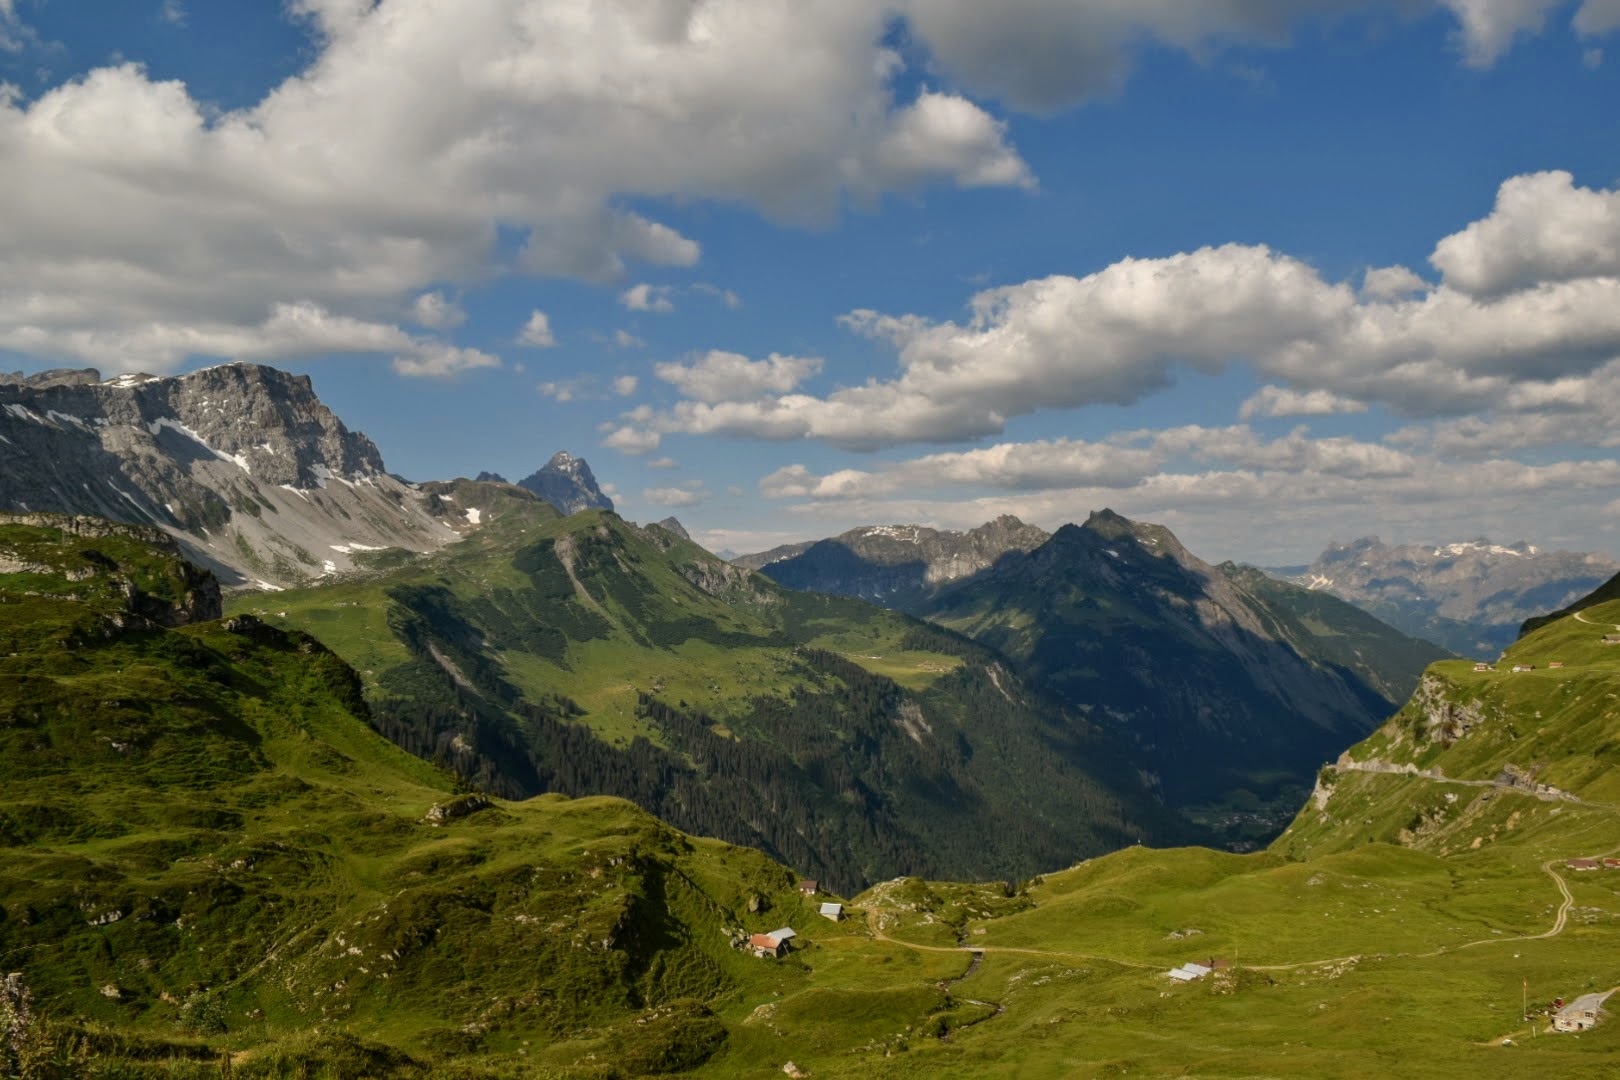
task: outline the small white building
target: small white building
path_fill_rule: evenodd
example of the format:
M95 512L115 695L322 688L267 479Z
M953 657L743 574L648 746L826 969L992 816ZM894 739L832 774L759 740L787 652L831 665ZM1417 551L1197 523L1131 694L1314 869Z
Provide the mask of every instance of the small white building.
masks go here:
M1553 1030L1561 1032L1575 1032L1589 1030L1597 1024L1603 1012L1602 1006L1613 991L1591 993L1581 996L1559 1010L1553 1019Z
M820 904L819 914L823 917L835 922L841 921L843 917L843 904L832 902Z
M1168 972L1168 976L1175 981L1184 982L1191 982L1209 975L1213 969L1205 965L1196 963L1187 963Z

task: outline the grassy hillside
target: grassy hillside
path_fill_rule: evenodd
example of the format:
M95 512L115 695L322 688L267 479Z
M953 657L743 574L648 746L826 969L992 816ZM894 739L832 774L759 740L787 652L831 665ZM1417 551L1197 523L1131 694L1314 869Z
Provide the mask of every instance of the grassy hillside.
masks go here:
M1002 1038L1025 1038L1007 1075L1156 1075L1340 1077L1526 1075L1599 1078L1620 1070L1620 1025L1612 1020L1577 1038L1547 1032L1546 1002L1620 985L1620 870L1572 871L1568 860L1620 854L1620 648L1599 643L1620 621L1620 602L1606 602L1528 635L1489 673L1457 660L1431 666L1413 700L1375 734L1323 771L1316 791L1287 832L1265 852L1240 857L1198 849L1159 851L1135 848L1048 876L1001 909L919 882L878 889L860 901L878 909L889 937L941 948L962 942L986 952L975 979L1001 979ZM1181 986L1161 975L1174 963L1230 960L1230 972ZM966 1065L938 1068L938 1075L973 1075ZM987 1054L977 1059L990 1075L1003 1066ZM1069 991L1045 996L1040 982ZM1037 976L1023 965L1045 961Z
M0 574L0 958L31 989L35 1022L0 1042L0 1074L116 1078L290 1077L605 1078L676 1074L731 1080L798 1072L821 1078L1212 1076L1329 1078L1613 1075L1620 1064L1620 1021L1580 1036L1535 1035L1520 1013L1521 980L1532 1004L1620 984L1620 871L1570 872L1565 859L1620 851L1620 801L1612 790L1620 655L1596 643L1602 627L1565 619L1525 639L1516 660L1538 670L1518 675L1437 664L1415 703L1331 771L1293 828L1270 850L1250 855L1133 847L1013 886L891 880L852 900L848 921L824 921L794 888L797 875L755 852L681 835L618 799L484 801L370 730L354 672L307 636L244 619L167 627L133 612L187 573L160 550L13 528L0 550L32 544L36 571ZM761 961L731 947L732 934L784 925L801 934L788 959ZM1169 966L1215 958L1233 965L1193 984L1169 981ZM1620 620L1620 604L1587 615Z
M572 1062L631 1017L643 1023L617 1033L619 1060L693 1064L709 1054L725 1034L703 1005L754 971L720 931L805 916L792 874L755 853L685 837L615 799L502 805L454 792L451 777L387 744L368 727L359 681L343 662L308 636L242 617L169 629L135 615L197 576L134 531L88 539L15 524L0 529L0 549L35 561L37 571L0 576L0 851L0 969L22 972L40 1013L74 1021L56 1030L86 1056L213 1060L222 1048L267 1045L262 1074L298 1057L349 1061L359 1076L472 1050L511 1055L535 1039L554 1047L552 1062Z
M312 589L237 598L232 609L314 634L361 672L377 727L398 744L508 798L547 792L622 795L684 830L755 846L845 890L899 874L1015 878L1141 840L1170 843L1200 834L1156 803L1113 742L1024 686L993 654L953 635L855 600L796 593L720 560L666 529L635 527L607 511L586 511L563 520L532 503L504 499L492 485L467 485L446 495L484 520L483 528L435 557L382 574Z

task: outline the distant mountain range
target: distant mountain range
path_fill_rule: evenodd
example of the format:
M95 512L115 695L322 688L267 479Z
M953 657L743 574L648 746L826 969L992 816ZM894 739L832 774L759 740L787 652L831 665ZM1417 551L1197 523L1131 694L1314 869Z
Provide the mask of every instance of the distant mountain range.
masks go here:
M1331 592L1411 635L1428 639L1460 655L1492 659L1515 640L1524 621L1571 604L1620 571L1620 563L1603 554L1543 550L1523 542L1503 546L1487 540L1391 546L1373 536L1344 544L1333 544L1309 567L1277 568L1272 573L1313 590Z
M1320 763L1372 730L1409 695L1425 665L1449 653L1400 633L1343 601L1269 578L1251 567L1209 565L1187 551L1169 530L1104 511L1051 535L1007 517L967 533L943 533L910 525L861 528L832 539L739 560L790 587L859 596L924 617L1007 655L1027 677L1134 747L1134 759L1173 807L1247 806L1253 815L1226 814L1226 824L1252 825L1256 837L1281 827Z
M764 559L765 575L711 556L672 518L641 528L600 507L571 513L498 476L405 484L289 375L236 365L172 381L60 372L0 386L0 482L16 500L77 502L104 515L0 514L0 1070L7 1075L500 1076L921 1076L1166 1074L1476 1076L1513 1055L1548 1076L1613 1074L1610 1036L1519 1042L1520 1018L1502 1005L1506 953L1533 1003L1612 987L1616 929L1603 915L1606 855L1620 849L1620 753L1612 695L1620 669L1620 576L1531 620L1496 668L1443 656L1334 594L1190 553L1169 530L1102 511L1050 535L1009 518L966 533L875 526ZM349 573L315 572L297 589L227 592L188 555L281 549L318 530L401 528L425 520L421 549L353 550ZM1506 618L1502 566L1550 566L1535 549L1474 541L1403 556L1410 576ZM562 502L601 494L584 463L566 456L547 491ZM195 532L160 495L230 512ZM781 928L794 931L787 956L755 956L747 943ZM1268 850L1244 857L1188 843L1262 844L1293 820ZM856 596L782 588L770 574ZM1337 561L1377 562L1373 541Z
M1008 553L1033 551L1049 539L1048 532L1005 515L969 532L943 531L916 525L883 525L858 528L829 539L789 545L733 560L736 564L760 571L788 588L856 597L897 610L912 611L926 606L931 598L951 583L987 570Z

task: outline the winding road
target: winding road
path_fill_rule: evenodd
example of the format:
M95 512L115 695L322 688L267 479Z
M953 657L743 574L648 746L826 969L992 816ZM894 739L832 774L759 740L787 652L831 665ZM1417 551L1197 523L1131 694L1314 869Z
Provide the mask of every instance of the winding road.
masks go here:
M1563 897L1563 902L1558 911L1553 928L1545 933L1535 936L1536 939L1545 939L1558 936L1565 928L1569 914L1574 905L1574 898L1567 884L1561 876L1554 872L1553 867L1558 860L1548 860L1541 868L1553 878Z
M892 938L880 928L877 911L868 910L865 921L873 939L916 951L932 953L971 954L975 964L957 982L973 973L982 957L987 954L1024 955L1064 961L1084 961L1108 963L1124 967L1148 970L1163 970L1163 961L1147 963L1083 953L1015 947L990 946L930 946ZM1549 939L1559 936L1565 929L1576 900L1564 879L1553 867L1564 859L1554 858L1543 863L1539 868L1552 879L1562 896L1552 927L1543 933L1511 936L1496 936L1439 948L1425 953L1392 953L1378 954L1383 958L1429 959L1484 945ZM1286 971L1362 960L1361 954L1340 957L1269 965L1242 965L1253 971Z
M1620 631L1620 624L1598 623L1586 618L1582 612L1577 611L1573 613L1573 618L1577 621L1590 625L1604 627L1612 627L1615 631Z

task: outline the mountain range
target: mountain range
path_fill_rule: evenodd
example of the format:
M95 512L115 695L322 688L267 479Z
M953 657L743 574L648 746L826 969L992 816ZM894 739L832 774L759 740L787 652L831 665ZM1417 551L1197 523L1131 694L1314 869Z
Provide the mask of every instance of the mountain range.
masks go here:
M1425 638L1461 655L1493 659L1512 643L1526 620L1563 607L1592 591L1620 570L1620 563L1605 554L1542 550L1523 541L1504 546L1485 539L1437 544L1388 545L1373 536L1345 544L1331 544L1311 566L1278 569L1272 573L1314 590L1327 591L1358 606L1410 635Z
M966 533L885 525L727 565L694 545L677 520L642 530L616 517L586 462L563 451L516 486L490 472L473 481L407 483L388 473L376 448L321 404L307 378L234 363L173 379L60 371L0 386L8 461L0 507L105 516L161 528L233 590L257 587L236 606L318 634L362 672L379 726L399 742L508 797L553 790L620 793L681 826L755 845L850 887L897 873L1027 873L1062 853L1089 853L1138 838L1193 838L1214 827L1232 843L1264 842L1322 761L1372 728L1412 687L1423 664L1437 654L1323 601L1299 619L1300 595L1200 563L1164 530L1105 514L1053 536L1008 516ZM1000 819L1002 796L1029 788L1038 760L1056 770L1033 797L1046 808L1016 824ZM751 749L722 779L714 731ZM920 616L978 643L870 609L861 600ZM998 755L982 753L991 722L1000 724ZM990 834L1020 837L984 859ZM844 603L801 599L805 590L849 597ZM847 736L871 724L871 747ZM788 790L800 817L779 812ZM748 573L750 563L790 591Z
M1032 687L1001 657L958 636L855 600L793 592L711 555L665 526L638 527L605 510L567 516L506 485L460 481L431 489L485 523L464 542L386 572L284 593L234 596L229 610L315 634L362 673L374 725L395 742L506 798L551 792L624 796L681 828L760 848L848 891L896 874L1026 876L1045 864L1142 840L1176 843L1206 834L1159 804L1113 738Z
M1008 516L969 532L943 532L912 526L881 526L738 560L789 587L859 597L906 611L965 635L1005 656L1024 676L1128 745L1131 758L1168 804L1209 824L1221 823L1251 842L1263 842L1286 822L1321 762L1371 731L1411 693L1425 665L1450 653L1396 631L1341 600L1271 579L1259 571L1228 564L1216 568L1195 557L1169 530L1103 511L1050 535Z
M235 362L176 377L124 375L104 381L95 370L57 370L29 376L0 375L0 447L7 467L0 474L0 509L88 515L158 527L176 538L190 558L215 571L227 588L283 588L435 550L478 526L464 511L389 473L374 443L349 429L316 396L309 378L258 365ZM567 512L587 506L611 506L583 462L562 451L522 484Z
M1547 1030L1558 1005L1614 986L1620 928L1602 855L1620 850L1620 733L1610 701L1620 677L1620 655L1603 641L1620 617L1620 579L1525 635L1494 670L1441 660L1392 719L1320 771L1293 824L1271 847L1249 855L1134 846L1023 880L982 884L902 878L842 898L756 851L683 834L619 799L492 798L381 738L362 672L278 616L220 615L218 585L163 530L28 514L0 522L0 969L0 1067L27 1076L599 1079L679 1074L727 1080L779 1074L846 1080L1121 1074L1332 1077L1605 1076L1620 1059L1612 1018L1578 1038ZM518 529L526 515L566 525L536 500L468 480L449 494L490 511L492 529ZM1106 519L1089 530L1114 547L1164 536ZM575 574L599 604L589 552L575 552ZM686 566L714 586L727 571L694 559ZM584 532L629 530L598 510ZM812 622L842 603L808 597Z

